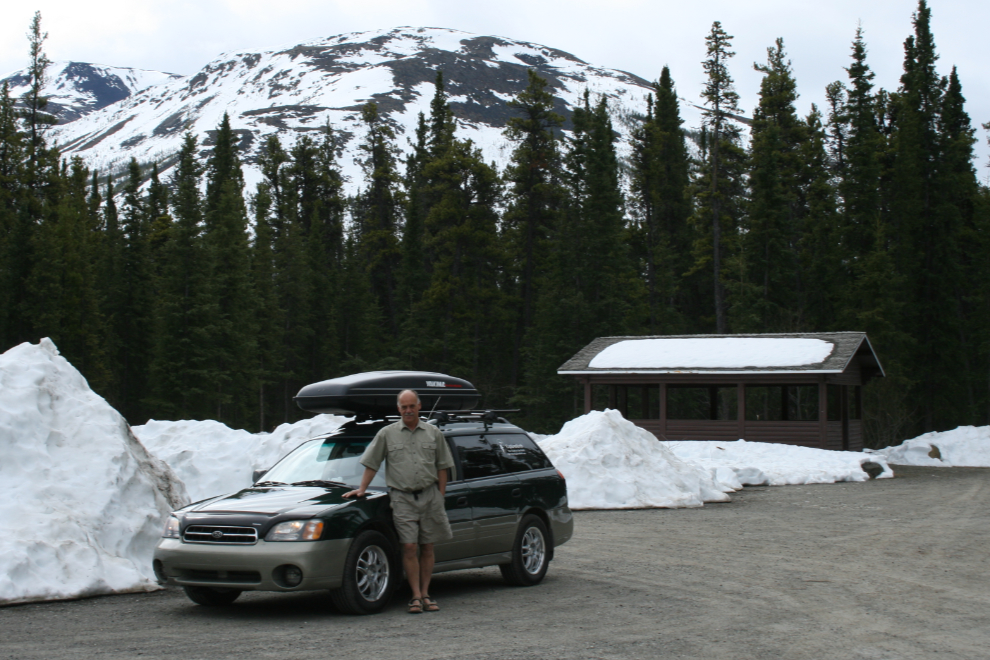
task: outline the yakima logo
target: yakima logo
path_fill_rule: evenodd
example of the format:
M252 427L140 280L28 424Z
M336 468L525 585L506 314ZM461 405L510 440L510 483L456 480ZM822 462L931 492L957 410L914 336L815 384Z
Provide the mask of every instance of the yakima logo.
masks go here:
M445 387L446 383L442 381L426 381L426 386L431 387Z

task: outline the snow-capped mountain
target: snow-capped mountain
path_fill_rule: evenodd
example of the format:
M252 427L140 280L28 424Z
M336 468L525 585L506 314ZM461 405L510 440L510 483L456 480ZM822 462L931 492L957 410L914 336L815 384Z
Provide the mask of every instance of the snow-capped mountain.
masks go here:
M128 98L135 93L157 84L183 77L176 74L129 68L115 67L71 61L54 63L47 71L48 81L42 93L50 99L46 111L56 116L62 125L100 109ZM14 99L28 92L30 79L27 70L19 70L5 78L10 86L10 94Z
M558 111L567 116L587 88L594 95L605 94L617 114L616 129L626 135L629 129L621 117L644 110L649 81L626 72L597 67L563 51L541 45L445 29L404 27L387 30L345 34L274 50L224 54L193 75L163 82L54 130L53 135L66 153L79 155L101 172L118 171L134 156L140 162L157 161L164 171L172 167L186 128L192 130L207 154L216 128L226 111L239 138L249 189L261 177L253 163L268 134L278 133L287 148L302 134L318 131L329 121L344 142L340 163L353 193L363 179L355 159L358 145L366 132L360 118L360 106L372 99L396 130L400 148L408 148L420 112L428 113L437 70L443 71L451 104L459 120L459 136L472 139L483 151L487 160L505 164L511 149L501 133L512 113L506 103L526 87L529 67L547 79L558 98ZM687 125L698 125L688 116Z

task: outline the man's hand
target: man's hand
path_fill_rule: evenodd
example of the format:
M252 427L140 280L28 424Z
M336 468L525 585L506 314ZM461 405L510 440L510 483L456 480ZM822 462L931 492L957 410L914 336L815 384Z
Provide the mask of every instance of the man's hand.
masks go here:
M437 472L438 480L438 488L441 494L441 496L445 496L445 493L447 481L447 470L445 469Z
M347 492L341 497L348 499L354 496L359 498L364 497L367 489L376 474L376 471L366 467L363 473L361 483L358 489Z

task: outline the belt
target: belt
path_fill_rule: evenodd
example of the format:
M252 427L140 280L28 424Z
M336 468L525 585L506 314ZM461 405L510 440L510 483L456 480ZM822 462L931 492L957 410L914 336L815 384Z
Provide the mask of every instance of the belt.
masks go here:
M390 487L389 490L390 492L394 491L413 495L418 502L418 495L423 493L426 490L437 485L434 482L431 486L414 491L408 491Z

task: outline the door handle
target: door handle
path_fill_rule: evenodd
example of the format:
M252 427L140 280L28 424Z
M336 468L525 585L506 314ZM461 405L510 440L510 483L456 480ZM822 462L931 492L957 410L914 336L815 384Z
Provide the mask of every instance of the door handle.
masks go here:
M511 493L513 497L520 497L521 495L521 489L519 488L515 488L517 489L513 489Z
M462 506L466 506L468 501L466 497L459 497L456 501L456 506L460 507Z

